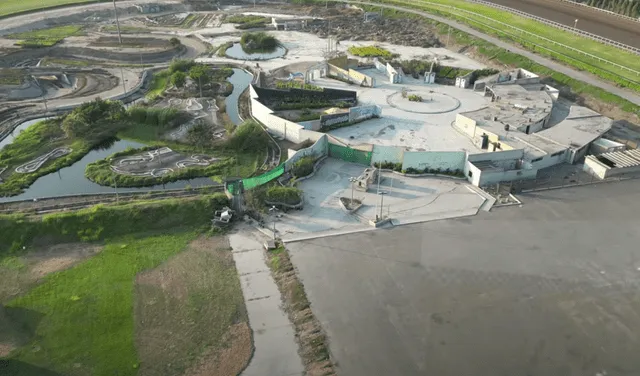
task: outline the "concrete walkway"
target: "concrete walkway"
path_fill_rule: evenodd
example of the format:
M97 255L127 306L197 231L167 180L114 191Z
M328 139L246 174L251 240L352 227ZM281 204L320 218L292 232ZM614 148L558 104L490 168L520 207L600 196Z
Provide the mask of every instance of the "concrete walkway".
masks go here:
M640 96L629 90L624 89L603 81L593 75L583 72L581 72L531 52L522 49L496 38L482 33L470 27L455 21L428 13L400 6L366 2L362 1L336 0L337 1L352 4L371 5L379 8L392 9L415 14L449 25L454 28L489 42L495 45L528 58L533 61L570 77L600 88L623 98L637 105L640 105Z
M253 332L253 340L255 348L253 356L248 366L241 376L284 376L303 375L304 367L298 353L298 346L295 340L295 331L287 315L281 308L281 295L266 264L262 246L263 238L259 233L247 226L241 226L239 232L230 235L229 239L236 267L241 279L241 284L249 318L249 323Z

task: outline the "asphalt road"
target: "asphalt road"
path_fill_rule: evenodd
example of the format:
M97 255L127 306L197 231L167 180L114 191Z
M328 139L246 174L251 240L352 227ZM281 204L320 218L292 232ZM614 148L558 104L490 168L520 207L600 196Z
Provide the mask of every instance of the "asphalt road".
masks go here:
M449 25L457 29L489 42L497 46L526 57L535 62L548 67L556 71L578 80L585 82L619 96L637 105L640 105L640 95L630 90L620 88L608 82L603 81L593 75L586 72L578 71L552 60L528 51L522 49L491 36L482 33L466 25L438 16L428 13L408 8L390 5L360 1L342 0L334 0L341 2L353 4L357 4L374 5L379 8L394 9L409 13L417 14L427 18L435 20L441 23Z
M585 31L616 41L635 47L640 48L640 22L635 22L584 7L557 0L485 0L493 3L517 9L524 12L569 26L573 27L576 19L578 19L578 28Z
M457 376L546 376L553 375L574 376L596 375L619 376L640 374L640 262L639 204L640 184L631 181L547 192L542 194L523 196L524 206L498 209L479 216L306 241L288 245L314 311L329 336L331 352L338 365L337 373L352 376L422 375Z

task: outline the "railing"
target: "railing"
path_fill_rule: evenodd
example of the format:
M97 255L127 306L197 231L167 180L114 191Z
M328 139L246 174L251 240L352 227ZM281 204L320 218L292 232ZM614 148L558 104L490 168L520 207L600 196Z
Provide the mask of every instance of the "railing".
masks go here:
M474 12L452 6L426 1L421 1L420 4L424 4L433 7L438 7L448 9L450 13L454 14L469 21L474 22L501 33L509 35L522 40L534 46L557 54L561 54L568 58L584 64L584 61L576 59L561 52L537 44L525 39L520 35L528 35L561 47L567 50L573 51L593 59L632 73L640 78L640 71L633 69L594 55L576 48L566 45L506 23L494 19ZM491 24L499 24L518 32L520 36L492 26ZM485 19L491 23L485 23L455 12L461 12ZM634 84L640 83L610 71L608 72ZM411 5L409 2L405 4Z
M564 2L569 3L575 6L579 6L590 9L592 10L601 12L627 20L636 22L640 23L640 16L639 18L635 18L624 15L618 13L603 9L587 5L588 4L580 3L575 1L567 0L558 0Z
M601 43L619 48L632 53L640 55L640 48L633 47L613 40L566 25L552 21L512 8L481 0L466 0L466 1L483 5L506 11L530 19L543 23L547 25L573 33L597 41ZM619 14L607 11L608 12L618 15ZM568 0L560 0L564 2ZM626 17L633 20L631 17ZM593 8L600 10L599 8Z

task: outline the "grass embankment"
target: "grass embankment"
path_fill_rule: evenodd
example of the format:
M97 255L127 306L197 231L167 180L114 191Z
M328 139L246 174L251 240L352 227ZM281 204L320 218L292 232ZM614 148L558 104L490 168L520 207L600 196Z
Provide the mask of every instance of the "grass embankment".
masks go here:
M329 350L328 338L324 333L320 324L313 314L303 285L297 276L287 250L282 246L266 254L270 268L283 299L283 306L295 328L298 341L299 352L303 359L306 371L311 375L320 375L335 376L336 374Z
M60 66L83 67L88 67L89 63L88 61L72 59L65 59L57 58L47 57L41 60L40 66Z
M80 35L84 26L76 25L66 25L46 29L42 29L8 35L5 38L19 40L14 44L26 47L30 47L34 48L41 47L48 47L53 46L62 41L64 38L75 35Z
M15 14L38 10L66 5L80 4L85 3L94 2L97 0L2 0L2 6L0 6L0 18L10 15Z
M20 85L26 77L25 71L21 69L5 68L0 68L0 85Z
M236 29L242 29L261 28L266 26L266 24L270 22L270 19L266 17L253 15L233 15L225 18L225 23L231 23L236 24Z
M208 177L220 182L227 176L250 176L259 166L263 162L269 140L263 130L254 121L247 121L237 129L227 142L202 142L213 138L204 134L194 134L193 137L201 142L196 146L158 140L158 127L148 126L139 126L128 129L119 133L120 137L155 145L140 149L129 149L112 155L104 159L88 164L85 170L85 176L90 180L103 186L136 187L163 184L179 180ZM111 167L111 160L125 156L139 154L145 151L155 149L161 146L168 146L187 157L195 153L203 155L213 155L220 159L207 166L195 166L187 168L174 168L173 172L158 177L125 175L114 172ZM145 124L152 123L146 119ZM167 109L158 109L162 111Z
M364 57L378 57L386 59L391 59L398 56L383 48L378 46L352 46L348 48L348 52L355 56Z
M69 269L50 273L28 286L13 286L31 290L17 297L5 297L0 306L0 327L14 328L13 337L0 337L0 344L12 346L13 351L0 362L4 374L17 376L54 375L132 375L145 374L182 375L187 368L198 368L203 364L229 361L222 350L236 340L238 325L242 325L244 338L248 335L247 318L238 277L228 247L216 238L194 240L209 227L212 213L229 202L223 194L188 200L170 200L114 206L100 206L72 213L46 215L37 220L15 215L0 217L0 270L14 272L29 265L23 261L33 256L28 252L39 243L49 247L59 242L80 241L101 241L104 246L101 252ZM242 357L234 358L233 374L237 374L246 364L250 355L250 339ZM15 284L16 280L6 278L10 273L2 272L0 278L3 284ZM51 260L66 255L41 253ZM172 346L165 345L168 337ZM26 274L34 270L22 269Z
M627 87L636 91L640 91L640 81L637 74L587 56L579 52L568 50L553 43L557 42L575 48L581 51L640 72L640 62L635 55L615 47L606 45L590 39L565 31L548 26L542 23L482 5L456 0L440 0L432 1L439 4L429 4L423 1L411 2L399 0L376 0L379 2L412 8L439 15L465 23L483 32L520 45L541 55L550 57L580 70L584 70L604 79L611 81L620 86ZM543 39L523 33L503 24L507 24L547 39ZM475 15L461 11L466 10L480 15ZM458 10L445 7L454 6Z
M640 106L634 104L625 99L600 88L572 78L535 62L525 57L494 45L488 42L456 29L451 28L447 25L434 21L413 13L385 9L384 17L416 19L435 25L440 36L449 35L451 44L461 46L468 46L475 47L476 53L490 61L511 67L519 67L535 73L541 76L544 82L561 89L561 95L568 98L593 107L600 112L604 108L600 105L618 108L625 112L640 116ZM416 5L401 3L396 5L414 8L430 13L436 12ZM379 10L379 8L363 7L368 10ZM384 2L392 5L392 0L388 0ZM558 31L549 26L549 30ZM595 101L601 103L593 103Z
M275 37L264 32L246 32L241 36L240 43L244 51L248 53L255 52L268 52L272 51L278 47L280 43Z

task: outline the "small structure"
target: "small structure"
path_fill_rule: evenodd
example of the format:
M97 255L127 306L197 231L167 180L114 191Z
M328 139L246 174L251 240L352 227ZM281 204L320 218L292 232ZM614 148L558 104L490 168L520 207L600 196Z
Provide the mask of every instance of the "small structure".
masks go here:
M314 20L310 18L280 18L272 17L272 26L277 30L298 30L306 27L308 22Z
M434 61L432 61L429 72L425 72L424 78L426 84L433 84L435 83L436 73L434 69L436 62Z
M600 179L605 179L613 176L640 172L640 150L634 149L635 150L619 151L601 154L597 156L590 155L585 158L585 162L583 168L584 171Z
M369 22L377 20L380 18L380 14L376 12L365 12L364 15L364 22Z
M373 184L377 181L379 172L378 173L378 169L372 168L366 168L360 176L356 178L356 180L352 183L354 188L358 190L366 192L369 188L371 184Z
M608 139L600 138L592 143L589 149L589 153L592 155L600 155L600 154L624 151L626 150L626 145Z

